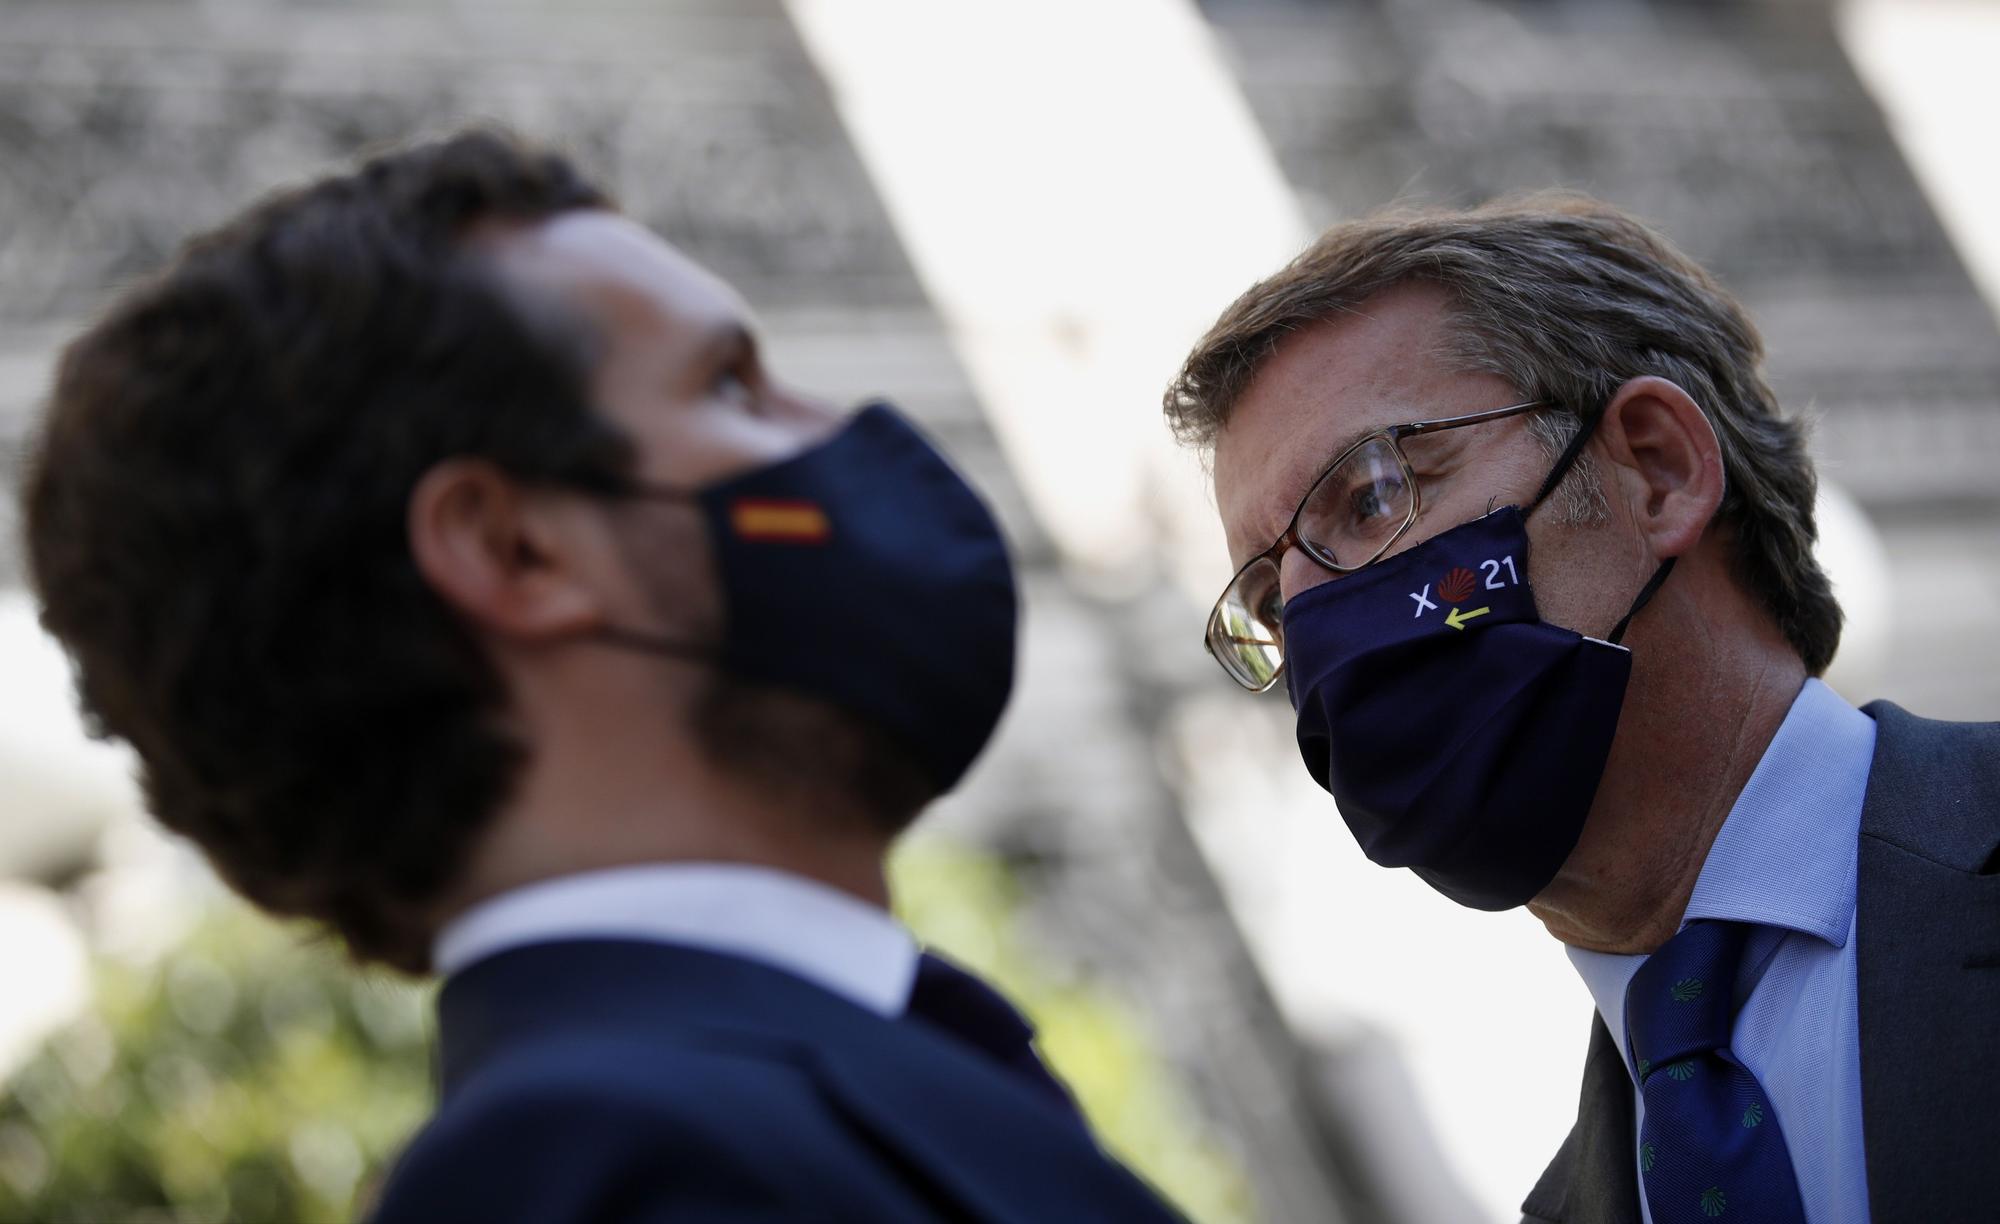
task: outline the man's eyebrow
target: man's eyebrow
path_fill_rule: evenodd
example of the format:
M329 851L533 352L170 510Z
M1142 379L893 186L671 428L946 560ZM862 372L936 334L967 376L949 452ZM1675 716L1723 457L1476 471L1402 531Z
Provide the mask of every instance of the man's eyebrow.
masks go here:
M1347 433L1317 454L1291 498L1284 512L1288 516L1296 509L1298 501L1306 495L1312 486L1331 466L1336 460L1365 438L1384 431L1388 426L1374 425L1361 427Z
M1316 454L1310 467L1305 470L1303 478L1294 489L1288 490L1282 503L1273 510L1275 516L1271 534L1253 548L1260 549L1268 546L1282 533L1284 526L1312 486L1328 469L1335 459L1366 437L1382 431L1385 426L1364 426L1350 432L1335 443ZM1254 549L1244 557L1255 556Z
M1324 450L1312 473L1315 478L1338 458L1367 437L1382 432L1389 427L1376 425L1360 427L1344 435ZM1302 495L1306 490L1300 489Z

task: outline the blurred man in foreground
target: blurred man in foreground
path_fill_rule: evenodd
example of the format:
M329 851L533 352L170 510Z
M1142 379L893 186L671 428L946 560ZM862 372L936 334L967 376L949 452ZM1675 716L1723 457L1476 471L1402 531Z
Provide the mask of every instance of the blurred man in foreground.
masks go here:
M1238 573L1213 610L1206 643L1231 677L1251 690L1287 683L1302 757L1375 863L1408 867L1458 903L1492 911L1526 904L1565 945L1598 1004L1577 1126L1523 1207L1529 1219L1588 1224L1740 1219L1766 1224L1990 1220L2000 1196L2000 1088L1983 1072L2000 999L2000 726L1927 722L1884 702L1858 711L1816 679L1835 653L1842 616L1813 554L1815 476L1796 421L1781 411L1761 373L1762 343L1739 305L1700 269L1632 219L1590 201L1553 197L1471 211L1398 214L1336 227L1229 308L1190 356L1165 401L1171 424L1212 453L1216 496Z
M125 298L66 352L25 494L31 566L47 626L72 652L89 713L138 751L151 807L257 904L326 921L364 958L446 975L440 1006L442 1105L387 1183L381 1221L1170 1220L1171 1212L1097 1148L1066 1094L1033 1054L1028 1025L978 981L926 953L885 913L884 852L927 801L959 780L992 733L1012 686L1017 596L1006 548L983 502L911 426L886 404L845 415L772 379L735 293L611 205L561 158L479 133L387 155L251 209Z

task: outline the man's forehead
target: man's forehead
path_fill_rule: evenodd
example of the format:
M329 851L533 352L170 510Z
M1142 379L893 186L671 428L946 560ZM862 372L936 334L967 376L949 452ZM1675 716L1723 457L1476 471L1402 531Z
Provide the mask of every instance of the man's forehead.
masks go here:
M1371 433L1409 418L1379 403L1372 412L1357 408L1345 413L1332 406L1307 427L1293 430L1265 430L1217 434L1214 486L1231 554L1239 563L1275 541L1312 481L1332 459Z
M747 328L747 309L734 289L653 232L621 215L604 210L576 210L493 235L490 246L504 272L523 287L557 293L571 300L611 333L614 345L619 334L644 333L649 341L671 337L697 343L719 331Z
M1214 455L1215 490L1232 556L1240 562L1269 544L1282 528L1311 479L1339 452L1373 431L1428 414L1423 406L1434 397L1433 386L1453 377L1438 340L1442 293L1398 290L1372 298L1357 310L1305 327L1287 337L1261 366L1217 434Z

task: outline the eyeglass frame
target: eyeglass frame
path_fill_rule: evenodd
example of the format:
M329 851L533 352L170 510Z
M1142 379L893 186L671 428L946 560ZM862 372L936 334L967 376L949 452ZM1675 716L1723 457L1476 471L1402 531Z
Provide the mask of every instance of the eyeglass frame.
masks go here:
M1227 595L1250 568L1270 558L1281 567L1284 554L1296 546L1316 564L1336 574L1353 573L1379 560L1414 524L1421 511L1421 489L1401 444L1402 439L1488 422L1554 406L1549 400L1533 400L1455 417L1429 419L1383 427L1356 439L1316 473L1298 502L1284 530L1273 543L1240 566L1225 585L1211 609L1203 639L1204 648L1232 680L1252 693L1264 693L1276 685L1287 665L1282 661L1263 686L1251 689L1217 656L1213 638ZM1305 508L1326 478L1366 445L1379 439L1387 442L1411 490L1410 509L1404 521L1366 560L1348 566L1321 554L1316 546L1298 534L1298 524Z

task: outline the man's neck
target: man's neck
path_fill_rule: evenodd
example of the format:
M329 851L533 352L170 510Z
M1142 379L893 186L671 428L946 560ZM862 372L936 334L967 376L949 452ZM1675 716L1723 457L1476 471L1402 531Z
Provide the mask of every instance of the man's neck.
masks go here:
M481 855L466 887L455 893L450 909L453 914L502 893L544 880L602 869L650 863L712 863L764 867L820 883L881 909L889 908L889 896L884 867L887 845L878 842L842 844L825 841L808 845L786 841L760 843L743 837L701 842L658 843L594 851L584 847L568 853L545 853L530 859L508 854L505 849Z
M880 908L889 907L884 861L893 839L861 819L843 819L825 803L808 804L798 796L774 794L709 766L696 755L657 751L622 768L566 769L547 758L529 765L513 797L482 836L459 883L431 914L435 929L477 903L538 881L594 870L645 863L707 862L763 866L819 882Z
M1793 704L1806 677L1802 664L1789 650L1765 651L1687 671L1689 660L1660 660L1681 673L1665 690L1686 692L1688 674L1708 678L1692 698L1671 706L1628 709L1582 838L1553 882L1528 907L1562 943L1592 951L1627 954L1651 953L1676 933L1714 839Z

